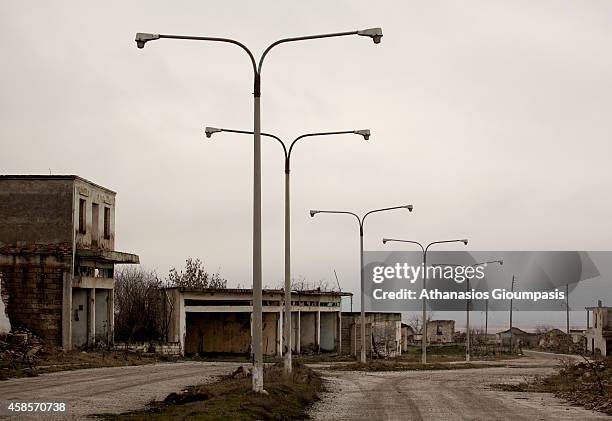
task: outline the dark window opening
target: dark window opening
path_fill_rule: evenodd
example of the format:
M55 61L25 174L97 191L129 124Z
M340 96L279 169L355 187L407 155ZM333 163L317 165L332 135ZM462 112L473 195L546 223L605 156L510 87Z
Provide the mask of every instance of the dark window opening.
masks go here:
M106 207L104 209L104 238L106 239L110 239L110 208Z
M86 231L86 200L84 199L79 199L79 211L78 228L79 232L84 234Z

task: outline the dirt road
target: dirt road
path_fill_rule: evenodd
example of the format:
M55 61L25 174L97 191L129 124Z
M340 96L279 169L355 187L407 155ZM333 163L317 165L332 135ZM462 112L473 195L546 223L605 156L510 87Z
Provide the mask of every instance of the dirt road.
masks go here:
M228 374L240 364L234 363L223 363L183 362L136 366L88 369L45 374L38 377L15 379L0 382L0 400L39 402L60 401L67 402L69 407L68 414L64 416L46 414L32 419L83 419L88 415L102 413L119 413L135 409L140 409L153 400L160 400L186 386L214 381L220 375ZM20 416L19 420L27 418Z
M322 421L353 420L496 420L509 419L513 421L610 419L606 415L567 405L549 394L508 392L489 389L488 384L520 382L525 377L551 373L558 362L556 355L530 352L526 358L508 362L508 366L491 368L432 371L379 372L371 373L322 370L329 389L311 411L312 419Z

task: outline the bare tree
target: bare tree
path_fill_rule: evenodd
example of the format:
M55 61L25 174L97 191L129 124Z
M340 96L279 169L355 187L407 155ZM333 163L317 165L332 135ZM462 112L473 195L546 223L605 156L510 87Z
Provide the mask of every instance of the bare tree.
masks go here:
M421 333L422 331L422 315L418 312L413 312L408 318L408 324L414 329L415 333ZM427 315L427 322L431 321L434 317L434 313L432 312L428 312Z
M161 289L164 284L154 271L148 271L139 266L122 267L116 272L115 289L115 327L114 332L115 338L120 340L135 341L158 340L162 338L163 334Z
M308 281L305 277L301 276L300 277L292 279L291 288L296 291L308 291L315 290L325 292L329 292L334 291L334 288L330 286L328 281L324 279L320 279L316 281Z
M171 268L168 275L166 282L168 286L173 287L200 288L227 288L227 280L220 277L219 273L210 273L205 270L203 263L199 258L194 259L190 257L186 259L185 270L177 271L177 268Z

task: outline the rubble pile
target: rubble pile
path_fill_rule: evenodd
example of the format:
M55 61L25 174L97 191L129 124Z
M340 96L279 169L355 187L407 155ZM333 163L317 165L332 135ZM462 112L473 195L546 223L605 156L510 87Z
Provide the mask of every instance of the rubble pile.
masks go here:
M0 362L2 367L13 366L16 364L27 364L31 369L37 356L47 354L47 350L45 349L43 340L25 328L16 328L9 333L0 337Z

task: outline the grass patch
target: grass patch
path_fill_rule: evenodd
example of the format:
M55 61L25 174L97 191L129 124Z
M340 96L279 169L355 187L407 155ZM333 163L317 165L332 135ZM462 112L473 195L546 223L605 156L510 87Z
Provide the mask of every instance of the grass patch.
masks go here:
M603 360L591 362L570 363L562 361L556 372L550 376L527 379L517 384L496 384L491 386L500 390L518 392L545 392L550 393L573 404L583 406L588 409L596 410L612 416L612 359Z
M427 364L407 362L403 362L395 360L375 360L365 363L357 362L346 364L340 364L328 367L329 370L346 371L361 371L374 372L397 371L439 370L471 369L476 368L486 368L491 367L491 365L468 363L447 364L443 363L431 363Z
M88 368L106 367L127 366L150 364L161 362L165 362L176 361L176 358L154 355L144 355L140 353L120 351L97 351L83 352L79 351L63 352L60 350L53 350L41 355L37 355L33 361L28 361L25 359L0 359L0 380L5 380L10 378L29 377L33 377L43 373L47 373Z
M134 421L141 420L183 420L212 421L230 419L234 421L263 420L300 420L308 417L306 411L311 404L317 400L322 386L322 378L312 370L300 364L295 364L292 377L285 377L281 363L264 368L264 385L268 395L252 393L250 375L238 376L229 376L215 383L190 387L179 393L169 395L164 402L153 402L146 410L101 417L108 420Z

